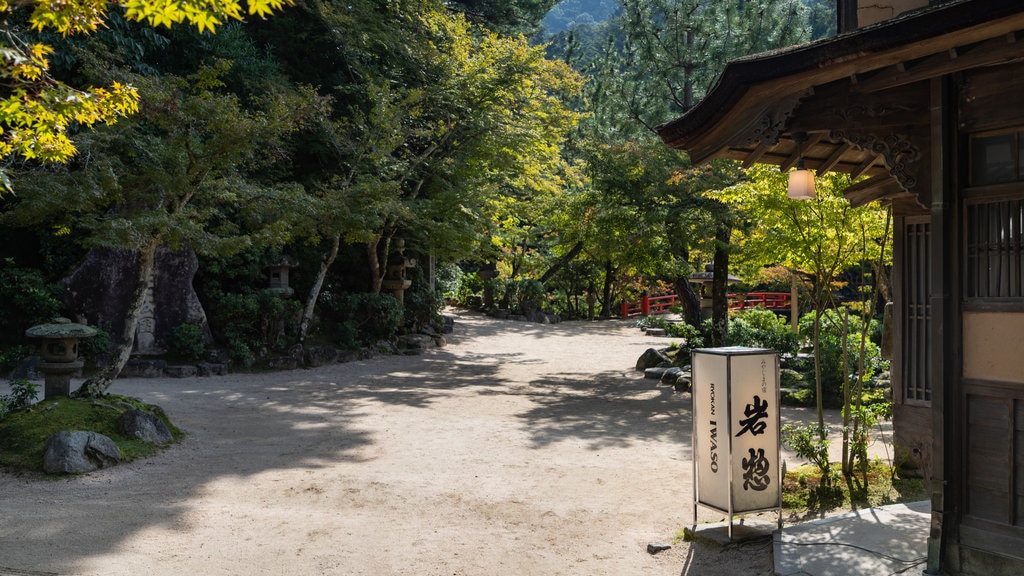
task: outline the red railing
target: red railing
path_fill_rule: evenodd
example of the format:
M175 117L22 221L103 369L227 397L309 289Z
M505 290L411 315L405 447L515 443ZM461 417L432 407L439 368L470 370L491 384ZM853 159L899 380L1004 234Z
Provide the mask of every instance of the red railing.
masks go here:
M730 309L740 309L753 308L759 306L772 310L788 309L790 306L790 293L786 292L751 292L744 295L733 294L729 294Z
M662 314L670 312L670 308L678 303L678 296L674 294L671 295L651 297L647 296L643 296L639 302L622 302L621 307L621 317L626 318L637 316L645 316L657 314Z
M746 294L729 294L729 309L744 309L762 306L770 310L784 310L790 308L790 292L751 292ZM639 302L621 302L621 318L669 313L671 307L678 303L678 295L672 295L652 297L643 296Z

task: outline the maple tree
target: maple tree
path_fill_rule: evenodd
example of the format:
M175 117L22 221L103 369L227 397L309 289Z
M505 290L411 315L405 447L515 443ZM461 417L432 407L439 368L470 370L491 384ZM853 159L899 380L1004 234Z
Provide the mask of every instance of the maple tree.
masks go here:
M114 4L103 0L74 0L58 2L15 2L0 0L0 13L3 17L3 36L0 40L0 80L4 87L0 104L0 159L17 157L48 162L63 162L74 156L77 150L68 133L72 126L90 127L98 123L111 124L119 118L138 111L139 93L131 84L114 81L107 87L76 88L52 77L49 60L56 50L48 44L26 40L26 32L50 30L64 36L92 33L104 25L108 11L115 9L123 10L125 18L157 27L184 23L203 31L214 32L217 26L232 20L241 20L245 15L266 16L288 4L291 0L248 0L245 5L235 0L128 0ZM18 24L15 12L29 4L33 7L27 18L27 28ZM0 178L5 188L11 189L6 172L0 171Z

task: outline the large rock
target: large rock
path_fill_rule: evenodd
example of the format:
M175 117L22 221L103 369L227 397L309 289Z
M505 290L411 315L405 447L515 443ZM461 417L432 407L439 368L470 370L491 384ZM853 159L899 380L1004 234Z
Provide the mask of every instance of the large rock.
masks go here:
M84 262L63 281L67 289L68 307L81 315L77 320L92 326L104 327L115 341L123 331L124 318L134 292L137 273L138 258L136 251L111 249L95 249L89 252ZM172 330L180 324L189 323L201 326L208 331L206 316L191 283L198 268L198 259L191 249L173 250L162 247L157 250L152 286L143 310L136 336L136 351L151 352L166 349Z
M649 348L641 355L636 364L636 371L643 371L648 368L666 366L671 364L670 358L660 350L653 348Z
M44 445L43 469L48 473L83 473L118 464L121 460L120 450L110 438L99 433L86 431L61 431L49 436Z
M119 432L128 437L159 445L164 445L169 443L173 440L173 436L163 421L155 415L135 408L131 408L123 413L117 420L116 424Z

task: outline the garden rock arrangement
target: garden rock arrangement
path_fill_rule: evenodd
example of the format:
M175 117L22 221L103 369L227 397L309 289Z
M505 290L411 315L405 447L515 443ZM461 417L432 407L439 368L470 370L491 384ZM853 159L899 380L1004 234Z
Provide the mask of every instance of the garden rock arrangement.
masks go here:
M101 468L115 465L121 462L121 451L110 437L94 432L84 431L68 431L64 430L51 435L44 444L43 470L49 474L65 473L85 473Z
M669 354L670 349L661 349L649 348L638 358L635 369L643 372L646 379L658 380L660 384L673 386L676 391L685 391L690 389L692 381L691 366L675 366Z
M286 353L267 358L267 367L274 370L290 370L305 367L316 367L371 358L379 354L420 354L426 349L446 346L445 335L454 331L454 318L445 315L440 333L428 326L423 328L417 333L400 336L394 342L384 341L357 350L341 349L326 345L317 345L306 347L299 345L292 346ZM216 350L209 353L207 362L195 364L172 364L161 358L131 358L122 371L119 377L154 378L167 377L178 378L221 376L229 374L229 365L227 352ZM34 366L26 366L22 370L34 370ZM553 323L559 321L555 318L545 323Z

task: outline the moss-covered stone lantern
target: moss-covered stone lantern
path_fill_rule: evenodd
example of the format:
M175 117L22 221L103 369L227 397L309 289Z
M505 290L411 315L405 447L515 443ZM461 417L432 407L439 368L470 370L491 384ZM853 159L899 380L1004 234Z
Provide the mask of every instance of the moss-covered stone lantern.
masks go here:
M83 367L84 363L78 359L78 344L80 339L96 336L97 330L86 325L73 323L68 318L55 318L51 323L34 326L25 331L27 337L39 340L39 350L40 360L37 367L45 375L45 387L44 398L70 395L70 376Z

